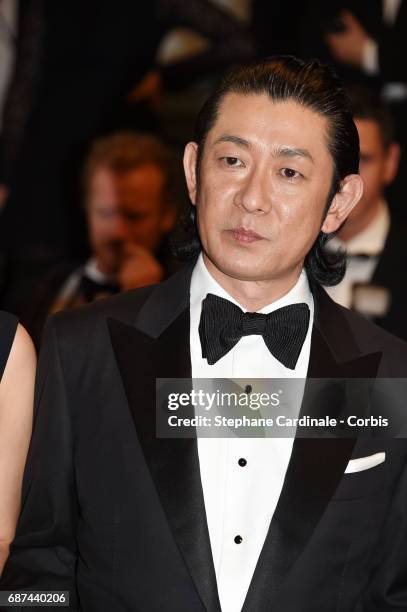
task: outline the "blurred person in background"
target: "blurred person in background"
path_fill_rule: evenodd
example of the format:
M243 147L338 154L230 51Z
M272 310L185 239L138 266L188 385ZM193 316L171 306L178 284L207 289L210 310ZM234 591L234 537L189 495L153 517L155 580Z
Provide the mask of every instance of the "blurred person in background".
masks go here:
M407 5L401 0L332 0L328 3L321 0L313 0L304 3L305 7L302 34L302 53L306 55L315 55L335 65L336 69L347 83L364 81L374 88L381 89L388 102L396 102L406 98L406 89L407 73L403 59L406 45L405 32L407 21Z
M22 318L37 343L47 314L91 302L101 297L138 287L159 282L173 272L175 264L170 254L168 235L174 225L180 200L180 184L175 159L170 149L152 135L122 132L94 141L85 164L83 186L85 207L91 255L87 262L67 261L62 263L43 279L36 297L27 309L22 305L23 313Z
M88 144L95 138L117 130L130 129L150 132L153 128L159 131L158 121L151 115L147 100L162 88L186 84L219 71L234 62L247 59L253 54L248 32L233 16L207 0L154 0L147 2L124 0L118 5L108 0L57 2L42 0L42 17L43 29L40 48L39 75L21 139L0 224L0 243L6 264L2 307L17 313L16 303L24 290L27 301L40 279L56 261L74 256L83 257L86 250L86 228L78 205L77 179ZM157 52L165 35L175 27L186 27L200 32L209 42L208 47L191 58L162 67L157 64ZM133 104L131 112L125 103L131 91ZM138 84L143 86L137 93Z
M331 12L332 17L326 28L324 39L331 57L340 73L346 70L354 82L363 80L379 92L391 110L395 122L397 137L402 149L399 172L389 191L398 205L394 210L393 214L403 221L407 221L407 214L403 203L407 197L407 161L406 157L407 135L407 71L405 59L407 51L407 4L401 0L358 0L357 2L344 0L335 0L324 5L322 10ZM321 3L312 3L315 11L316 6Z
M396 99L403 89L405 99L407 95L407 72L402 52L406 50L407 5L401 0L365 0L357 2L341 2L337 3L337 32L331 31L326 37L326 41L331 52L337 61L354 66L361 69L368 74L378 74L387 84L386 89L390 100L392 97L391 88ZM395 83L399 85L399 94L396 93Z
M360 173L364 182L364 192L360 201L350 214L336 236L327 244L330 250L344 249L347 254L347 269L343 281L338 285L326 288L332 298L345 307L352 308L369 317L389 331L407 340L407 323L405 315L407 304L407 289L404 282L405 271L407 266L407 227L394 221L391 214L395 203L386 197L386 189L396 177L399 162L400 148L396 140L393 121L389 110L376 95L363 88L354 87L350 90L353 112L360 139Z
M31 436L36 358L34 347L27 333L14 315L0 311L0 576L9 551L9 546L14 537L16 525L20 509L21 490L24 466Z

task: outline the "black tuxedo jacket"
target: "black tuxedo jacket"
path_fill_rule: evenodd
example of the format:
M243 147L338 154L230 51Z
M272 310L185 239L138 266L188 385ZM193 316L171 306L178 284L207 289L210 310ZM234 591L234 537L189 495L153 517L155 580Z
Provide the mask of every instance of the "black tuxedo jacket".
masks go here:
M122 612L221 612L206 520L195 439L160 439L155 436L155 377L190 377L191 371L189 340L189 293L191 265L158 286L140 289L50 318L39 364L34 432L24 481L22 514L0 585L2 589L21 588L71 590L71 610ZM406 445L404 440L356 439L296 439L281 495L244 604L244 612L351 612L382 612L407 609L407 492ZM315 316L308 376L404 377L407 369L407 345L353 313L338 306L320 289L314 288ZM387 461L370 470L343 475L350 458L362 457L385 450Z

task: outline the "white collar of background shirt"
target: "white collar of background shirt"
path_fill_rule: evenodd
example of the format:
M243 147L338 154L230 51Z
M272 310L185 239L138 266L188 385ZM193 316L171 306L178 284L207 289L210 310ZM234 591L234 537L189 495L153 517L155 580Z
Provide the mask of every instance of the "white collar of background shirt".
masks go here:
M83 273L86 277L99 284L102 284L116 281L113 278L108 276L99 270L96 259L92 257L86 263L83 269Z
M383 18L386 24L393 26L397 18L400 7L402 0L383 0Z

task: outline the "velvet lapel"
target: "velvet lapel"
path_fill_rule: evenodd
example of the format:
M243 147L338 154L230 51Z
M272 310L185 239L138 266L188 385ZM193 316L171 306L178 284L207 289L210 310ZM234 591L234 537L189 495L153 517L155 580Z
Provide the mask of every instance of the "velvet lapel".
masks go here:
M268 612L276 603L285 579L302 552L318 523L342 477L353 450L356 440L349 438L296 438L281 494L243 607L243 612ZM362 355L352 332L340 308L334 304L322 289L314 288L315 312L308 377L323 378L375 378L381 357L381 353Z
M201 482L196 439L165 439L156 437L155 378L191 378L191 369L189 339L190 328L189 309L189 290L192 265L183 270L155 289L142 307L133 326L111 319L109 325L112 343L137 432L144 454L173 535L203 604L203 608L211 612L220 612L220 607L213 564Z

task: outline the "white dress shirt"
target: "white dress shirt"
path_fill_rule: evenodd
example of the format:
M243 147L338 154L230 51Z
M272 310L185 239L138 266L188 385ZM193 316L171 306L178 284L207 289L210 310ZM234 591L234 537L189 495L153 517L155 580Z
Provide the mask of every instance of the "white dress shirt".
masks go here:
M390 215L387 204L383 201L377 214L369 225L361 232L345 243L341 241L338 237L333 238L328 244L329 250L336 250L341 249L346 251L348 257L347 262L347 267L344 279L338 285L331 287L326 287L328 294L338 303L348 308L352 307L354 299L353 289L356 284L367 284L371 281L379 259L380 254L383 250L390 226ZM365 259L353 257L358 254L363 254L371 257Z
M283 484L292 449L293 440L288 438L198 438L198 454L209 533L222 612L238 612L242 608ZM305 378L308 368L313 317L313 299L309 288L306 272L302 272L295 286L284 297L258 311L266 314L289 304L304 302L310 307L310 325L295 370L288 369L271 355L260 335L244 336L232 350L211 366L202 357L198 330L202 301L209 292L229 300L244 310L214 279L207 269L201 254L194 269L191 282L190 309L191 318L190 339L192 370L192 378ZM234 541L237 535L243 539L239 544ZM239 459L246 459L246 465L239 465Z

